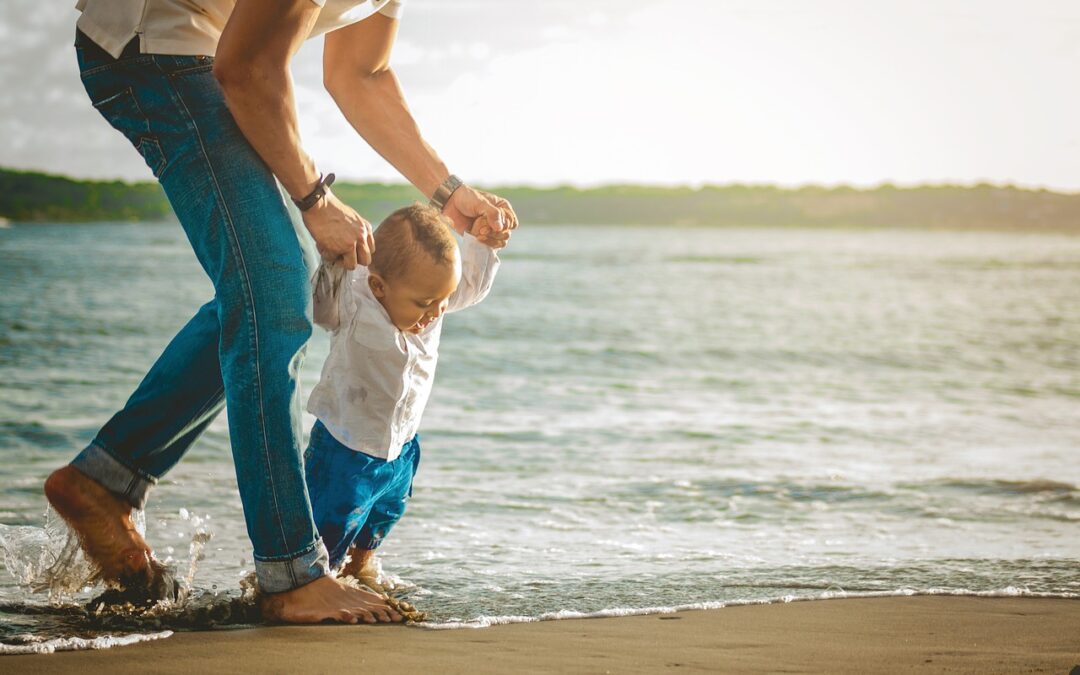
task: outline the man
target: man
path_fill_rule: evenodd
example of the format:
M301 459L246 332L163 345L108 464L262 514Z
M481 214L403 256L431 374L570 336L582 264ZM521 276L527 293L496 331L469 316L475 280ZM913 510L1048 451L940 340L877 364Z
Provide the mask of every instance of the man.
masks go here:
M461 233L481 219L487 224L479 236L504 243L517 222L509 202L460 184L421 136L389 63L402 0L203 0L197 5L179 0L80 0L76 48L83 83L96 109L136 147L161 183L201 265L214 283L215 294L172 340L126 404L71 463L50 475L45 486L47 498L79 535L87 555L101 567L103 579L162 593L163 569L130 521L131 508L143 508L149 488L179 460L226 403L238 482L266 617L291 622L402 620L378 595L346 586L328 574L327 553L314 524L303 477L298 376L305 345L311 333L308 273L278 185L296 202L322 256L350 268L369 262L374 243L369 223L332 194L332 174L322 173L300 144L288 63L306 38L325 33L324 84L355 131L448 216Z

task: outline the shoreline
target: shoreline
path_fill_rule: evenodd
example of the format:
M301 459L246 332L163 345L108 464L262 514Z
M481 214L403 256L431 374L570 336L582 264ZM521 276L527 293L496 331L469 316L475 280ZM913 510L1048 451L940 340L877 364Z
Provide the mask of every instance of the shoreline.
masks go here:
M919 669L928 672L1014 673L1024 671L1067 673L1080 664L1080 599L1013 597L933 596L895 596L817 600L605 618L568 619L496 625L479 629L435 630L393 626L280 626L200 632L179 632L166 639L102 650L2 656L0 664L21 673L113 673L118 669L165 673L216 672L322 672L365 669L475 673L530 672L651 672L680 669L720 672L807 672L858 673Z

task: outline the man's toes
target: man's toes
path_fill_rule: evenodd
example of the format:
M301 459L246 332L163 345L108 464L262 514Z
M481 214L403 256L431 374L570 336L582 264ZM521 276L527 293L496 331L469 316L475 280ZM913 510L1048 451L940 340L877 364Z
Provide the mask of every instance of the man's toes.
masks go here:
M377 622L377 620L371 611L363 609L357 609L352 611L359 620L363 621L364 623L373 624Z
M347 624L356 624L358 620L356 616L351 612L347 610L341 610L338 614L337 621Z
M375 608L371 610L371 612L378 622L385 623L391 622L389 614L385 609L381 608Z

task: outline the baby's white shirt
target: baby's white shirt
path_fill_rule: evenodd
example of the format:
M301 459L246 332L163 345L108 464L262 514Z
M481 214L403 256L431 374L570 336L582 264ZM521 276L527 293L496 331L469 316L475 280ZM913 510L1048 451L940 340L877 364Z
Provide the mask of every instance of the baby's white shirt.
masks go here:
M403 445L415 436L432 388L443 321L446 315L480 302L489 293L500 261L495 251L466 233L460 245L462 275L458 287L450 297L445 313L417 334L399 330L369 288L367 268L361 265L349 272L336 265L321 264L312 279L315 323L331 331L331 346L318 383L308 399L307 410L318 418L337 440L351 449L390 461L398 456Z

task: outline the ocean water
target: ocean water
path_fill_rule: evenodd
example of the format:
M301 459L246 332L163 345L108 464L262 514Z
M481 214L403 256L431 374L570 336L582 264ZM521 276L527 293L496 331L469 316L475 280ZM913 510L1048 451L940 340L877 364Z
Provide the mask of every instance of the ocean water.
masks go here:
M494 290L483 304L447 319L435 392L422 426L424 456L408 512L381 550L381 566L403 595L446 627L589 614L867 594L922 593L1023 594L1080 597L1080 236L981 232L661 228L580 226L525 227L512 239ZM0 578L0 651L84 648L162 637L193 625L166 613L143 622L104 621L79 607L96 592L83 587L60 523L47 526L42 479L78 451L124 400L171 336L212 292L175 224L16 225L0 231L0 514L0 547L8 569ZM147 538L179 571L204 609L236 599L252 566L233 473L225 416L221 416L155 492L145 515ZM313 387L329 343L321 332L313 340L303 374L305 391Z

